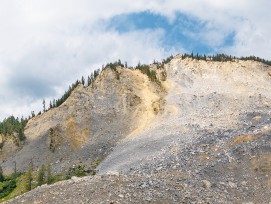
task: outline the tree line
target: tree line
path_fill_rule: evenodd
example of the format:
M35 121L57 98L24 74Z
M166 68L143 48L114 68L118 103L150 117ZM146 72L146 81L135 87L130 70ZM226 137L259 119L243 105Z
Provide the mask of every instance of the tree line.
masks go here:
M192 51L191 55L186 53L182 55L181 56L182 59L189 58L195 59L198 60L203 60L207 61L208 60L222 62L230 61L241 60L251 60L263 63L271 66L271 61L265 60L265 59L253 56L245 57L238 57L230 55L222 54L210 55L200 54L196 53L195 55Z
M44 99L42 103L43 105L43 112L45 112L53 108L59 107L61 105L67 100L76 87L80 84L81 84L85 87L90 86L95 80L99 75L100 73L100 69L97 69L88 76L87 75L87 80L82 76L81 80L77 80L70 86L69 87L67 91L58 99L54 99L51 101L49 101L49 105L47 109L45 100ZM41 111L36 115L40 115L42 113ZM33 114L32 115L33 117ZM35 117L35 114L34 115Z

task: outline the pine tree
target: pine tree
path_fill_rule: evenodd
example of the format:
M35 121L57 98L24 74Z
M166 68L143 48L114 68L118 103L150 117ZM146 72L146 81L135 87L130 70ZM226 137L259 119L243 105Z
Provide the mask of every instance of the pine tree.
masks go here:
M27 171L26 176L26 190L29 191L32 189L32 183L33 179L32 174L33 169L31 168Z
M0 168L0 182L3 182L4 180L3 171L1 166Z
M91 82L91 78L92 77L88 76L87 85L88 87L90 85L92 81Z
M18 137L20 141L22 141L26 139L25 134L24 136L24 132L22 128L20 128L18 133Z
M51 171L51 167L50 164L48 164L46 169L47 171L46 183L49 184L51 184L53 180L52 177Z
M82 75L81 82L84 87L85 83L85 79Z
M36 185L40 186L45 183L45 165L43 164L40 168L38 172L38 176L37 181L38 184Z
M91 82L95 81L94 80L94 74L92 72L90 78L91 78Z
M43 112L47 111L46 110L45 105L45 101L44 98L42 103L43 105Z
M117 63L119 66L123 66L122 65L120 58Z
M94 79L95 79L99 76L100 72L100 69L96 69L98 70L94 70Z

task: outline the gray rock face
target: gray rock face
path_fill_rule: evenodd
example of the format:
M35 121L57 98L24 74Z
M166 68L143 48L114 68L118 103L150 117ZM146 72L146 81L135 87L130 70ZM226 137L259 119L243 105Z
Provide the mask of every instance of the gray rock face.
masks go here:
M30 203L175 203L270 203L271 179L271 131L270 118L271 92L270 67L257 62L249 61L223 62L201 61L189 59L181 60L177 55L171 62L165 65L167 73L167 80L161 84L167 91L164 101L163 111L156 115L147 108L143 108L142 101L150 101L145 104L161 101L161 96L157 93L160 89L140 83L130 92L131 96L125 99L129 101L137 91L143 94L136 94L141 99L128 104L141 104L139 109L132 108L133 122L134 126L123 122L129 128L112 148L101 164L97 167L98 175L77 180L66 181L34 190L10 202L17 203L24 201ZM99 101L98 106L103 110L105 115L112 114L109 104ZM116 127L120 128L120 122L105 130L113 133ZM97 113L90 124L100 124L95 122L100 117ZM131 106L123 106L118 111L126 112ZM151 93L156 93L152 100L148 100ZM111 140L116 137L108 134ZM104 90L108 89L112 91L109 85ZM141 76L133 80L141 80ZM138 111L144 109L144 114ZM119 101L115 104L124 104ZM150 118L148 113L153 113ZM132 113L128 112L126 117ZM125 82L121 85L125 87Z

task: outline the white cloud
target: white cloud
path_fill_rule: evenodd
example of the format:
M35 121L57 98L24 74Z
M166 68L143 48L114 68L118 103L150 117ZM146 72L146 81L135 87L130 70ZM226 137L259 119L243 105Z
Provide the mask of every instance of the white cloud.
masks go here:
M248 1L244 0L237 1L233 0L204 0L200 1L196 0L185 1L173 0L168 0L163 2L163 4L157 4L154 10L162 14L166 14L170 19L174 18L174 12L181 12L195 17L200 20L212 25L203 30L203 33L199 33L197 37L201 37L201 39L207 41L210 46L212 46L221 52L225 51L239 56L244 55L257 55L264 58L271 59L271 53L267 47L271 47L271 41L267 38L271 33L271 23L269 20L271 17L270 6L271 8L271 2L267 0L252 0ZM232 31L236 34L235 42L233 46L224 48L219 46L223 44L224 37ZM192 37L196 34L195 33L191 33Z
M0 119L11 114L27 116L31 110L40 110L42 106L42 99L56 97L72 82L101 65L119 58L131 64L135 64L139 61L144 62L152 62L154 58L159 59L166 57L169 53L162 48L161 41L166 31L162 30L141 30L121 34L113 30L107 30L103 22L116 15L147 10L167 16L169 20L173 23L176 12L184 13L206 23L202 33L190 33L191 36L195 35L215 49L237 55L256 55L270 59L270 52L271 42L268 38L271 33L271 28L269 20L271 16L270 8L271 2L267 0L234 1L230 0L204 0L200 1L196 0L187 1L173 0L140 0L132 2L124 0L109 1L103 0L93 2L86 0L59 0L55 1L49 0L14 0L8 1L0 0L0 104ZM230 47L223 47L223 42L227 34L232 32L236 33L234 45ZM186 48L178 48L182 50Z

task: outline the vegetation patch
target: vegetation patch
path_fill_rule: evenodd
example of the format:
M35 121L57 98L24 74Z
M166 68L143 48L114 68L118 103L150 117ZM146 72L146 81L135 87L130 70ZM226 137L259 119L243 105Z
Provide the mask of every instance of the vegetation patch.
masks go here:
M100 164L101 160L94 160L89 168L84 165L77 165L79 166L74 165L68 169L68 170L58 174L53 174L51 170L51 164L44 164L40 166L40 168L35 171L31 168L25 173L14 173L8 176L4 176L0 167L0 202L2 202L32 190L39 186L46 184L50 185L51 184L64 180L70 179L74 176L79 177L90 175L94 175L97 173L94 169Z
M140 70L142 73L147 75L151 81L158 82L159 82L158 78L157 77L156 72L155 70L151 70L149 66L147 65L142 65L139 63L136 67L136 69Z
M0 183L0 198L3 198L10 194L16 187L16 178L20 175L18 174L14 174L9 177L3 179Z
M24 134L24 129L28 121L28 119L22 117L21 119L17 118L13 117L15 116L11 116L7 118L0 122L0 135L2 135L3 136L2 141L0 144L0 148L2 148L6 139L11 138L15 144L16 146L20 146L20 143L24 141L26 138Z
M229 61L242 60L246 61L248 60L260 62L265 64L271 66L271 61L266 60L258 57L253 56L243 57L238 58L238 57L233 56L224 54L208 55L208 56L204 54L205 55L197 54L199 53L194 54L193 52L190 54L186 54L188 53L181 55L182 59L189 58L195 59L198 60L213 61L224 62Z
M120 73L117 69L117 67L121 67L122 68L126 67L127 69L127 64L126 62L124 66L121 61L122 60L119 60L113 63L110 63L106 65L106 68L109 68L115 72L116 78L118 80L120 80Z
M20 140L24 140L25 138L24 134L23 133L24 128L26 125L28 121L28 120L23 118L23 116L21 119L17 118L13 117L15 116L11 116L5 119L1 122L0 123L0 134L7 136L7 135L11 135L15 133L17 133Z
M65 179L71 179L73 176L80 177L86 176L85 167L85 165L77 165L79 166L74 166L68 169L68 171L65 177Z

